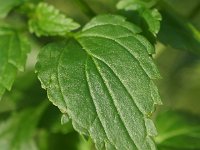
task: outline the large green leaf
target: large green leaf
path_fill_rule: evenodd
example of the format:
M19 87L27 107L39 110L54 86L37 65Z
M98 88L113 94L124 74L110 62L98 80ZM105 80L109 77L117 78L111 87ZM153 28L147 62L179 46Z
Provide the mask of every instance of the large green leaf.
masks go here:
M186 113L180 112L167 111L163 113L160 113L158 117L157 116L157 121L156 125L158 129L159 133L159 134L155 139L156 143L158 144L159 150L196 150L200 149L200 142L199 144L200 138L200 118Z
M29 52L30 48L25 39L20 36L19 35L16 31L10 28L4 27L0 27L0 50L1 48L0 55L0 98L1 98L5 90L6 89L10 90L15 78L16 74L18 70L23 71L26 60L27 54Z
M34 15L30 18L29 22L29 26L30 32L35 33L36 33L37 36L45 36L52 35L50 36L57 35L65 35L71 31L76 29L79 28L80 25L72 20L71 18L67 18L64 14L60 13L58 9L54 8L53 6L43 2L40 2L35 9Z
M96 149L111 149L128 150L132 149L145 150L152 150L156 149L153 141L151 137L156 134L156 130L151 119L149 118L154 109L154 104L161 104L160 98L157 89L152 80L160 77L158 71L151 58L150 54L154 53L154 48L143 36L139 35L140 29L134 25L126 21L123 17L111 15L103 15L95 18L86 25L79 34L76 35L76 40L72 39L62 42L49 44L41 50L36 68L40 80L43 88L47 89L48 96L54 105L58 106L63 113L67 113L72 120L74 128L80 133L91 136L96 145Z

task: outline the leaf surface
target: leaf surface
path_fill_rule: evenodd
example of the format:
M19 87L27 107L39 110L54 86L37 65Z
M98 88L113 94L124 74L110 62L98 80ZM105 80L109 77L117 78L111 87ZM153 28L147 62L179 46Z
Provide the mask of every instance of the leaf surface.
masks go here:
M30 50L30 48L26 40L22 37L14 30L10 28L4 27L0 27L0 50L1 48L0 55L0 98L1 98L5 90L5 89L10 90L15 78L17 71L23 71L25 65L27 54Z
M80 133L91 136L96 145L96 149L106 149L110 150L114 149L125 150L135 149L142 150L146 149L150 150L154 150L155 146L151 137L156 134L156 130L149 116L154 111L154 104L161 104L157 88L154 84L152 80L160 77L159 73L149 54L154 53L154 48L144 37L138 34L141 30L134 25L126 21L123 17L111 15L102 15L91 20L76 37L76 40L72 39L62 42L50 44L43 48L40 54L36 69L38 72L38 76L42 84L43 88L47 89L48 96L54 105L58 106L63 113L67 113L72 120L74 128Z
M68 18L57 9L53 7L53 6L43 2L40 2L35 9L34 15L33 15L29 21L29 28L30 32L35 33L36 33L37 36L46 36L65 35L71 31L76 29L79 28L80 25L72 20L71 18Z

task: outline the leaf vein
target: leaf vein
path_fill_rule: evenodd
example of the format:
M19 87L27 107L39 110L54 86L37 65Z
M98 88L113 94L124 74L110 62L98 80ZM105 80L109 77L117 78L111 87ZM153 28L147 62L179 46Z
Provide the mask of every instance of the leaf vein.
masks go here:
M95 108L96 114L99 120L103 130L107 138L108 139L109 139L107 133L104 128L98 113L97 110L97 108L94 101L90 90L91 88L89 84L90 83L87 70L87 66L88 56L85 63L85 72L86 82L87 80L86 84L88 88L89 94L93 103L93 104ZM111 141L109 140L112 145L117 149L115 145L116 144L111 143Z
M60 79L59 75L60 69L59 68L61 59L64 52L64 49L63 49L58 58L58 60L57 64L58 62L57 67L57 73L56 73L58 84L58 88L61 93L62 99L63 103L64 101L65 107L67 107L66 101L64 99L64 91L63 93L62 87L60 83Z
M127 51L134 59L135 60L136 60L142 69L145 73L145 75L149 77L150 78L142 65L138 59L130 52L129 48L128 48L118 41L119 40L113 39L104 35L103 36L101 35L94 34L96 35L87 35L83 37L95 37L107 39L115 42L116 43L121 47Z
M91 59L93 60L95 67L96 65L96 68L100 76L104 82L105 84L105 86L110 96L113 100L113 105L115 108L117 112L120 112L118 113L117 113L121 121L121 122L123 125L128 135L131 139L133 143L137 148L138 149L139 149L136 144L132 137L130 135L128 128L127 129L125 122L124 124L124 120L122 116L121 115L121 111L117 106L115 103L115 99L114 101L115 97L114 99L112 92L110 90L109 86L107 84L108 81L107 80L105 77L103 77L101 70L98 64L94 59L94 58Z

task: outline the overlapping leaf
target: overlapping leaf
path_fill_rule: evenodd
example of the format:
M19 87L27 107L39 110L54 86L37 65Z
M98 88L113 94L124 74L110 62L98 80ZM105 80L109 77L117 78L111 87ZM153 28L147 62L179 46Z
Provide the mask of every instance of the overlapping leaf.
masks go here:
M67 33L78 28L79 28L80 25L72 20L71 18L67 18L64 14L60 13L59 10L50 5L49 5L46 3L39 3L35 9L34 15L32 17L29 21L29 26L30 32L34 33L38 36L58 35L66 35L66 33Z
M36 68L40 80L42 84L43 88L47 89L48 97L62 112L67 113L72 120L73 126L79 132L91 136L96 145L96 149L109 149L128 150L132 149L145 150L152 150L156 149L153 140L150 138L156 134L156 130L149 116L153 112L155 104L161 104L160 98L157 89L152 80L160 77L157 69L149 55L154 53L154 48L143 36L139 35L140 29L134 25L126 21L123 17L111 15L103 15L95 18L86 25L78 35L76 35L76 40L72 39L62 42L49 44L41 50Z
M12 29L5 27L0 27L0 50L1 48L0 55L0 96L1 98L3 94L5 90L5 89L10 90L15 78L16 74L18 70L23 71L26 60L27 53L29 52L30 48L26 41L21 37L19 36L17 32Z
M147 26L148 29L155 37L160 29L160 22L162 17L161 16L157 9L150 9L154 4L155 6L156 1L154 0L145 1L139 0L122 0L117 4L117 8L120 9L129 10L138 11L140 16L144 21Z

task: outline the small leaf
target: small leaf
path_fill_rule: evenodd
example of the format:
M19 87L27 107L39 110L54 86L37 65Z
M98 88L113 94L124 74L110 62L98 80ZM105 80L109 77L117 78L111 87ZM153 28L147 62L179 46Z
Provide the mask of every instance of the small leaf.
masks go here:
M160 113L156 121L157 121L156 125L158 129L159 134L155 139L156 143L158 144L159 150L181 150L185 149L190 150L195 150L200 149L200 142L199 144L200 138L200 118L186 113L181 112L168 111Z
M53 36L58 35L63 36L70 32L71 31L76 29L79 28L80 25L72 20L71 18L67 18L64 14L60 13L58 9L54 8L53 6L43 2L42 2L38 4L32 17L30 18L29 23L29 28L30 32L34 33L38 36Z
M143 17L147 24L150 32L155 36L157 35L160 29L160 22L162 19L161 15L158 11L157 9L151 9L153 10L147 9L144 10L140 12L140 13L142 17Z
M26 40L22 37L14 30L10 28L4 27L0 27L0 50L1 48L0 55L0 98L1 98L5 90L5 89L10 90L15 78L17 71L23 71L25 65L27 54L30 50L30 46L28 45Z
M137 11L147 26L148 30L156 37L157 34L160 29L160 22L162 19L161 15L158 11L158 10L154 8L155 9L150 9L154 4L155 6L156 1L154 0L145 1L137 0L122 0L117 4L117 8L119 9L123 9L127 11L134 10L132 11ZM145 30L145 29L146 28L142 29ZM142 22L141 24L143 24Z
M47 89L48 96L54 105L58 106L63 113L67 113L72 120L73 125L76 130L82 134L89 135L95 143L97 149L108 149L129 150L133 149L144 150L154 150L156 149L151 137L155 135L156 131L152 121L148 116L153 112L155 104L161 104L160 98L157 89L152 80L160 77L159 73L150 56L154 51L153 46L142 36L138 34L140 31L138 27L126 21L123 17L111 15L102 15L91 20L76 37L76 40L72 39L57 43L50 44L43 48L39 56L39 60L36 66L36 69L43 88Z

